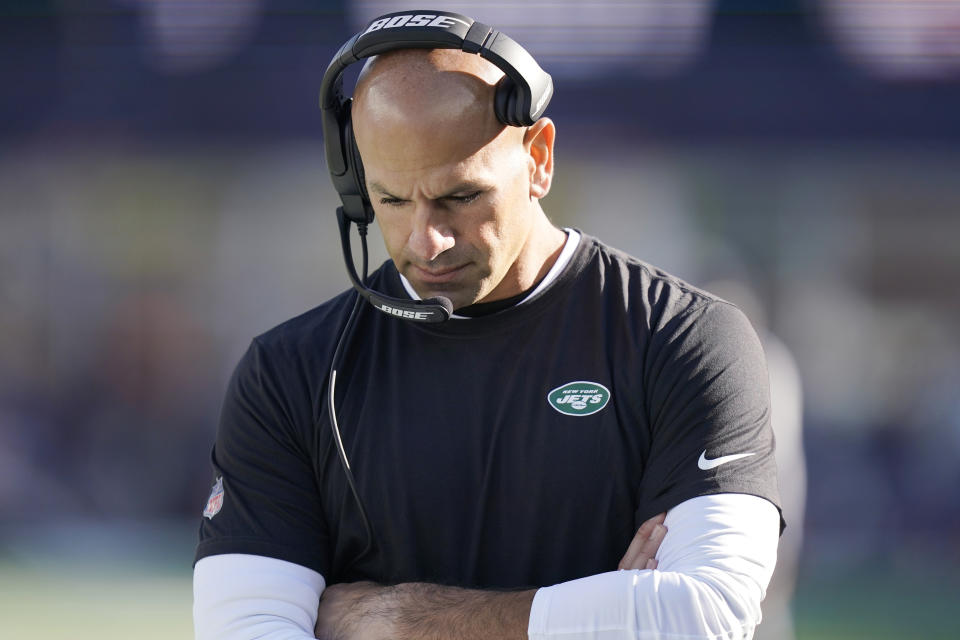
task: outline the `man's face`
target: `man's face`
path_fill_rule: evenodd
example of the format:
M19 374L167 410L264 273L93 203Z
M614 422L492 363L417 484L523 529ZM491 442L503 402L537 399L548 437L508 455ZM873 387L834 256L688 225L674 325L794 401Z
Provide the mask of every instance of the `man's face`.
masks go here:
M440 144L406 139L386 146L394 147L395 155L384 154L382 146L363 155L369 192L390 257L421 297L445 296L457 309L479 301L502 299L521 292L515 268L530 232L528 166L522 140L516 140L516 131L505 130L503 134L477 149L459 139Z
M530 269L542 266L542 255L535 265L528 247L538 205L531 195L531 178L535 167L523 129L500 125L493 112L493 87L502 72L477 56L441 50L433 53L404 52L377 62L358 85L353 107L354 130L364 166L367 187L389 254L397 267L421 297L449 297L455 310L479 301L499 300L521 292L531 281Z

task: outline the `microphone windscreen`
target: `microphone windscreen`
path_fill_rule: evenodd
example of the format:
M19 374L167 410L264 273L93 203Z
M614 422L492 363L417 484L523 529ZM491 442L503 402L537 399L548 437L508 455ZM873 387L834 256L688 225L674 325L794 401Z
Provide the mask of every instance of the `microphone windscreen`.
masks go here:
M438 305L444 308L448 315L452 315L453 309L452 302L446 297L440 296L424 300L423 301L424 304Z

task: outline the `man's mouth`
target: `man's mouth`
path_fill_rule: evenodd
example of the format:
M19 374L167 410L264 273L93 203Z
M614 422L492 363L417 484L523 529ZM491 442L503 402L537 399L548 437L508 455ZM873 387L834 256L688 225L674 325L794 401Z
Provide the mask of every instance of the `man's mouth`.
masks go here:
M421 282L428 284L440 284L449 282L459 276L466 266L464 265L449 267L434 268L430 269L411 264L411 269L413 278Z

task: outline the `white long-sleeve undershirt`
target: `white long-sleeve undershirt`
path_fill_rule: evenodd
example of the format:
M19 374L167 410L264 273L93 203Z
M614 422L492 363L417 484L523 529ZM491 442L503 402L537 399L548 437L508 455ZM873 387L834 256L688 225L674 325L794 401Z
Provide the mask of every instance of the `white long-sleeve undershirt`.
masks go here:
M779 514L774 506L762 498L740 494L721 494L690 499L670 510L665 521L668 531L657 554L658 569L653 571L618 571L595 575L538 590L531 609L528 634L530 640L617 640L630 638L655 639L749 639L761 618L760 604L774 569L779 531Z
M534 598L528 629L529 640L617 640L630 638L699 639L750 638L760 619L760 604L775 565L780 516L773 505L760 497L741 494L722 494L693 498L670 510L665 523L668 530L657 554L658 570L608 572L540 589ZM277 559L247 554L224 554L199 559L194 570L194 620L196 640L252 639L295 640L313 638L319 600L326 584L322 575L308 568Z
M326 585L324 578L318 572L300 565L264 556L241 554L226 554L206 557L195 563L193 584L194 596L193 612L195 640L242 640L249 639L292 640L313 639L320 596Z

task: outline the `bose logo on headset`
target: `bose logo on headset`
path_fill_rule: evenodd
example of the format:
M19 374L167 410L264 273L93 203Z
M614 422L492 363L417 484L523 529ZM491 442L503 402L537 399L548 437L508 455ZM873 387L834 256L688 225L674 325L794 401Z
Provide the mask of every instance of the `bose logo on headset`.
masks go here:
M361 35L382 29L402 27L439 27L444 28L453 26L455 22L459 22L468 27L470 26L467 22L450 16L440 16L433 14L403 14L377 20L371 23L369 27Z
M422 320L426 319L431 315L426 312L418 312L400 309L381 303L381 304L375 306L382 311L391 315L403 318Z

